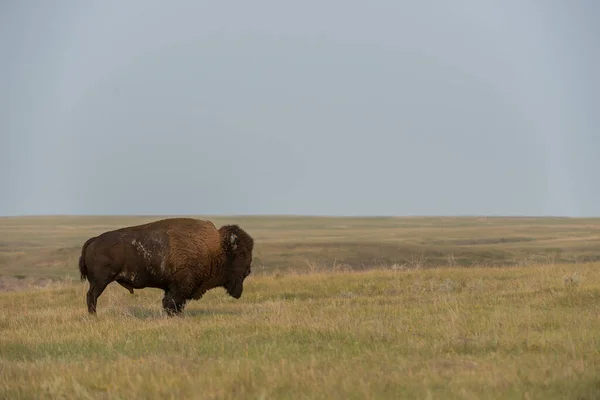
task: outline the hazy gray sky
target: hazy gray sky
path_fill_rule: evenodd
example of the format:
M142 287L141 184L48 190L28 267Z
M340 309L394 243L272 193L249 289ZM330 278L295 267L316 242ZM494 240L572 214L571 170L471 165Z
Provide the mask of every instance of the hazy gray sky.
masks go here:
M600 215L600 1L554 0L358 1L148 1L13 1L0 3L0 215L29 214L247 214L390 215Z

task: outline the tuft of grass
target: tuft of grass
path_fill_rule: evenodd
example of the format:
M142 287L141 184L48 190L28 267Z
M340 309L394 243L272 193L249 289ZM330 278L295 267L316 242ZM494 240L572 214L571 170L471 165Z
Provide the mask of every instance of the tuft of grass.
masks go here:
M182 317L167 319L160 307L161 291L152 289L137 290L133 296L116 284L110 285L98 301L98 317L88 316L85 307L86 285L76 282L56 284L39 289L0 294L0 398L72 399L89 398L321 399L418 398L476 399L595 399L600 397L600 333L597 320L600 313L600 264L558 264L521 267L420 269L394 268L352 272L331 268L293 274L251 276L241 300L233 300L220 290L209 291L202 300L189 303ZM565 275L580 277L575 291L565 284Z
M566 287L573 288L577 287L581 284L581 279L578 273L576 271L575 273L566 275L564 276L563 281Z

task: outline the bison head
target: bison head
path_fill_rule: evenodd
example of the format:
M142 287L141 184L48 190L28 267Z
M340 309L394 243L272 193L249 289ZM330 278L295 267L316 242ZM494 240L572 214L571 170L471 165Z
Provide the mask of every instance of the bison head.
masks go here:
M223 227L219 230L221 234L223 248L227 257L225 282L224 286L229 295L237 299L241 297L243 290L243 283L246 278L251 272L252 255L254 243L252 238L243 230L236 225L228 225Z

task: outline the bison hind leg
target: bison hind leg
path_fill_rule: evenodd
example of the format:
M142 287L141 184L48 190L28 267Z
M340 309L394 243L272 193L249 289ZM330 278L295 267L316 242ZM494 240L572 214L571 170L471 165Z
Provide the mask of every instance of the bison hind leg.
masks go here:
M87 300L88 312L91 314L96 314L97 299L102 293L105 289L109 282L103 283L90 283L90 287L87 293Z

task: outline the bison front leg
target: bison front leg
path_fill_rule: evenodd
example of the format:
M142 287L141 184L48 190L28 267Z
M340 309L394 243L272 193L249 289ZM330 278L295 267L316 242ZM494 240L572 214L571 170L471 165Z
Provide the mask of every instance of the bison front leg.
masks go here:
M178 291L172 290L167 290L163 298L162 302L163 308L168 316L180 315L184 309L186 304L186 299Z

